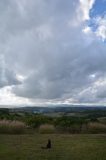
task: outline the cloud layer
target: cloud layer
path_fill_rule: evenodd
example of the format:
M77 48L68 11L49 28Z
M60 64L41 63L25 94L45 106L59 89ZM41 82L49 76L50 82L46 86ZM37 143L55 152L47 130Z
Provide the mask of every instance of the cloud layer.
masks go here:
M79 0L67 0L67 2L63 0L29 0L31 1L23 0L16 0L12 1L8 0L1 0L0 3L0 74L1 78L0 81L0 85L1 89L4 87L9 86L12 94L19 99L23 97L31 102L36 103L50 102L54 103L58 102L65 103L106 103L106 90L102 88L106 88L106 44L99 40L99 39L96 35L100 36L103 32L99 29L97 34L93 33L91 30L84 32L84 26L86 29L86 22L90 17L89 13L91 8L93 7L94 1L89 1L85 4L83 0L77 1Z

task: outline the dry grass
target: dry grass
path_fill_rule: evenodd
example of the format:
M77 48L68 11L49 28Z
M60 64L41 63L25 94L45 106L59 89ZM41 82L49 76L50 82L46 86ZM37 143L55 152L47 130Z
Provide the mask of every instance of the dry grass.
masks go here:
M55 127L52 125L48 124L44 124L39 127L39 132L43 134L48 134L55 133Z
M97 123L89 123L88 127L88 131L91 133L106 133L106 125L105 124Z
M1 120L0 123L0 133L11 134L20 134L24 132L26 127L24 123L19 121L13 121L5 120Z

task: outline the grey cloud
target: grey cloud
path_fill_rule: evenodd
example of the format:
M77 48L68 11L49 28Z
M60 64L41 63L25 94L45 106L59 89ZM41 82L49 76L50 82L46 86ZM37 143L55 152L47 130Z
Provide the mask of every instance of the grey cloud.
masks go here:
M76 1L52 0L42 0L21 1L23 0L15 1L10 1L1 1L0 6L6 9L1 11L0 22L2 24L0 28L1 32L0 33L1 36L0 41L1 51L5 58L6 67L10 69L6 74L8 78L8 85L14 85L12 91L18 96L26 97L30 99L46 99L47 101L52 100L65 100L68 98L72 98L79 102L88 102L100 101L96 98L96 93L90 98L91 91L88 91L81 95L80 93L87 88L92 87L93 84L98 78L106 76L106 62L105 64L106 56L105 52L106 50L106 46L99 41L94 38L89 44L86 36L82 31L82 24L77 25L79 26L74 27L68 24L76 20L77 22L77 13L76 11L79 4L77 0ZM26 77L24 81L20 85L13 73L12 72L16 74L19 74ZM90 78L91 74L96 74L95 78ZM7 85L4 82L3 86Z
M106 99L106 89L102 88L101 88L100 92L98 91L97 97L101 99L105 99L104 98Z
M17 79L17 78L14 72L10 71L12 70L5 69L5 70L4 74L3 71L0 67L0 88L7 86L18 85L22 83Z

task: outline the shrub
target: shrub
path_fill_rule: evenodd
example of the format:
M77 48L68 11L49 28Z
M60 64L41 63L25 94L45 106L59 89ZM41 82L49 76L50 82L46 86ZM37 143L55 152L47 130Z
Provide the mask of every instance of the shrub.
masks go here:
M93 133L106 133L106 125L105 124L97 123L89 123L88 126L88 132Z
M39 127L39 132L43 134L51 134L55 132L55 127L52 125L48 124L44 124Z
M41 115L34 115L27 117L27 119L25 121L25 123L29 126L33 128L38 128L41 126L39 125L47 124L51 124L52 122L52 118L47 116Z
M5 120L1 120L0 123L0 133L11 134L20 134L24 132L26 127L24 123L19 121L13 121Z

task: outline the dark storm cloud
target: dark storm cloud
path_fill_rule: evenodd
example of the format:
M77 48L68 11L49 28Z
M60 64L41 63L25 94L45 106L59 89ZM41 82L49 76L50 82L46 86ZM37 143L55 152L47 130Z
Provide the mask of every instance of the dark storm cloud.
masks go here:
M15 74L15 73L10 70L6 69L5 68L4 72L2 68L0 68L0 88L7 86L18 85L22 83L17 79L17 78Z
M47 100L64 100L72 98L78 102L89 102L100 101L97 95L97 88L95 93L92 88L93 88L95 83L102 77L106 77L106 62L105 64L106 56L105 52L106 50L106 46L101 42L94 37L91 38L91 41L82 31L82 23L78 22L78 17L77 13L79 5L78 0L70 1L65 2L64 0L31 0L30 2L26 0L12 1L7 0L5 1L1 0L0 3L1 12L0 17L0 37L0 52L4 55L5 59L6 67L9 68L9 72L7 73L8 85L14 85L12 92L16 94L16 96L25 97L32 99ZM18 80L13 76L12 71L17 75L23 76L23 81L19 84ZM0 84L2 84L1 80Z

